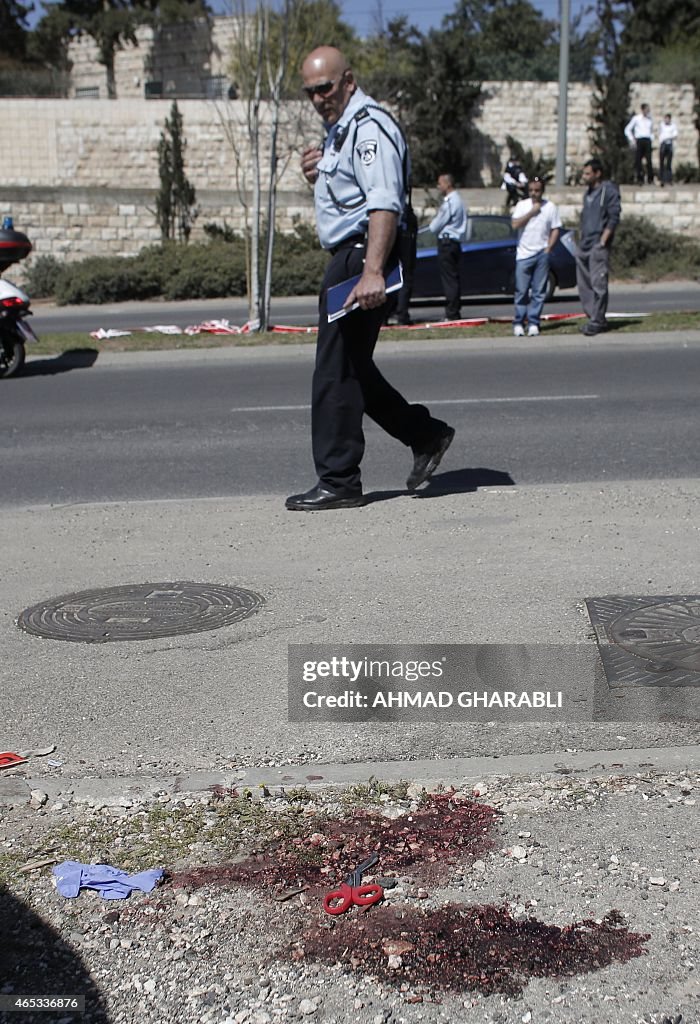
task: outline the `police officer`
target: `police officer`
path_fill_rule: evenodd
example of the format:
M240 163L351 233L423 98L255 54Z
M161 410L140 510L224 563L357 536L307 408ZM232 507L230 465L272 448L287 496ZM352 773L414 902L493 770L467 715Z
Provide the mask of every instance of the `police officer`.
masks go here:
M359 88L342 52L326 45L312 51L302 65L303 88L328 131L322 146L309 146L302 152L301 167L306 178L314 187L317 228L321 245L332 254L321 286L316 360L312 388L312 445L318 483L307 492L287 498L287 509L308 511L354 507L363 504L360 465L364 450L362 417L365 412L388 433L413 450L413 464L406 486L412 491L431 476L452 440L455 430L431 416L426 406L408 403L383 377L373 361L374 347L386 312L385 269L390 264L407 198L408 158L405 140L396 122ZM356 275L360 279L347 297L346 310L357 302L359 309L328 323L327 289Z
M443 202L429 226L430 231L438 237L438 260L446 302L445 316L447 320L458 320L461 314L460 266L461 250L461 242L466 239L467 219L467 212L456 189L453 176L448 173L443 173L438 176L437 185L443 197Z

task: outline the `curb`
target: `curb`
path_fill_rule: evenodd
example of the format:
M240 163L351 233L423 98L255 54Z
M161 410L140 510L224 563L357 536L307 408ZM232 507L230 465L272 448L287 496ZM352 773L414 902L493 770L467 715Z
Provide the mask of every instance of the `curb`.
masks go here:
M303 787L315 790L346 786L366 781L372 776L386 782L406 781L432 788L441 783L447 787L451 784L480 781L490 776L525 776L552 773L575 773L629 775L647 768L682 772L700 769L700 745L664 748L620 748L613 750L571 751L497 757L458 758L443 760L428 759L412 761L366 762L278 767L259 767L150 776L71 777L67 776L3 777L0 781L0 806L20 806L29 803L32 790L41 790L52 801L63 795L71 795L73 802L105 806L127 806L132 802L147 802L165 793L172 797L205 793L215 786L243 786L252 790Z

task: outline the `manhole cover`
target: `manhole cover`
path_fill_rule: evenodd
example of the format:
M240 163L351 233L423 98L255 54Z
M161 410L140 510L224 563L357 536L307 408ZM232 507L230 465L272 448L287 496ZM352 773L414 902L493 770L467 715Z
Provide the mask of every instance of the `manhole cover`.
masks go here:
M236 623L254 614L265 601L260 595L240 587L186 582L170 583L145 583L79 592L48 600L23 611L18 618L17 625L27 632L45 638L77 642L96 643L131 640L142 640L212 630Z
M700 686L700 596L660 596L630 597L613 595L604 597L586 599L589 617L595 631L607 679L611 686Z

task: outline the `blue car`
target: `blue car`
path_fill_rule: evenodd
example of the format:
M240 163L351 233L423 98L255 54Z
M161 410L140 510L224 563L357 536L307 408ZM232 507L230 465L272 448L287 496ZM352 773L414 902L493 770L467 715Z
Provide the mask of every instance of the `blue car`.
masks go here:
M484 215L468 216L467 241L461 245L460 278L462 296L513 295L517 233L512 227L510 216ZM427 229L420 229L418 236L418 245L412 299L443 299L444 295L438 263L436 237ZM562 228L559 240L550 255L550 269L547 297L549 301L556 289L575 287L576 280L573 231Z

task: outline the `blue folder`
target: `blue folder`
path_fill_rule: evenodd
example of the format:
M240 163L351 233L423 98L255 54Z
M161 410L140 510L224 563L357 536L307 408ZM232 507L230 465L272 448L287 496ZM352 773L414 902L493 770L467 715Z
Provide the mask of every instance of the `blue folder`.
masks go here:
M345 309L344 304L352 291L359 282L361 275L357 275L330 287L327 292L327 302L328 322L331 323L360 307L356 301L350 308ZM403 284L402 264L399 262L388 271L385 277L387 294L399 290Z

